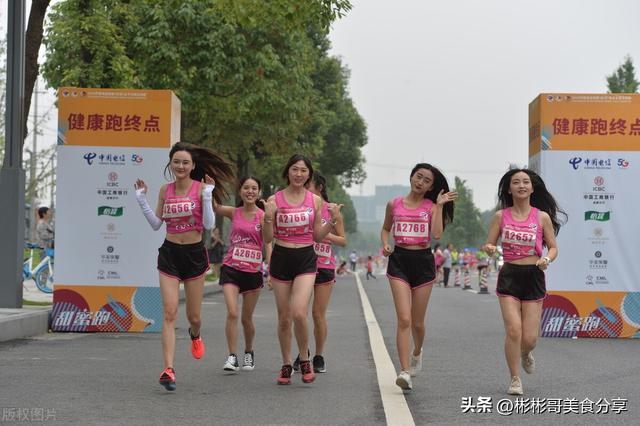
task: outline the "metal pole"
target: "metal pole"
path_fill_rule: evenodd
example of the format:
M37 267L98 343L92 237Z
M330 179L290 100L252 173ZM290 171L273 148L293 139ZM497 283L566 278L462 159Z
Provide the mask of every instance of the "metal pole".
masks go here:
M23 127L25 46L25 0L12 0L8 6L6 103L5 156L3 166L0 172L0 190L5 208L0 209L0 228L4 233L0 243L0 308L22 308L22 274L23 252L25 237L25 172L22 166L22 145L24 140Z

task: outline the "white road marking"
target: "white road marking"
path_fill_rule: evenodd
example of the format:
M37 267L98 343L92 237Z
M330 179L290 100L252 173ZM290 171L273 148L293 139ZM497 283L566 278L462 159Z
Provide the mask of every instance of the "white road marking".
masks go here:
M411 426L415 425L413 418L408 406L402 390L395 384L396 376L396 370L385 345L381 330L375 316L367 295L362 285L359 274L354 274L355 276L358 289L369 334L370 343L376 369L378 383L386 419L387 425L404 425Z

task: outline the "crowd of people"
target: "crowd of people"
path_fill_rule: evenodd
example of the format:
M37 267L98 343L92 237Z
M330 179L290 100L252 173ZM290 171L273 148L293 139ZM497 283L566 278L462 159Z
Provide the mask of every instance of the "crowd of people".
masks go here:
M458 193L450 189L445 174L429 163L417 163L409 174L410 192L388 201L382 226L380 253L361 256L354 250L344 260L336 261L334 247L347 245L340 204L330 202L325 178L315 170L310 159L300 154L293 155L282 168L282 187L265 201L261 197L261 181L253 176L241 177L238 181L235 207L222 204L235 180L230 163L208 149L180 142L171 149L166 170L173 180L159 189L157 206L154 211L146 201L147 186L140 178L136 183L136 196L145 217L155 231L166 223L166 239L159 251L158 266L164 314L162 333L164 365L159 381L167 390L176 390L176 377L174 368L175 334L179 283L184 282L192 356L200 360L206 351L201 335L201 306L205 273L211 261L220 265L218 273L227 311L225 331L229 353L223 365L225 371L254 370L255 359L253 314L265 281L274 294L277 317L276 333L283 362L275 381L281 385L290 385L293 371L298 371L304 384L314 382L317 373L326 373L325 348L328 332L326 314L337 275L357 272L360 263L367 280L377 280L377 272L386 270L397 319L396 337L399 371L395 384L405 391L413 389L412 378L423 369L426 312L434 283L457 286L460 274L484 274L490 269L499 270L497 289L505 330L505 355L510 376L508 394L523 394L518 360L528 374L535 370L533 353L539 335L542 301L546 295L544 272L558 254L555 238L561 225L559 218L562 212L538 175L529 169L512 169L505 174L499 184L500 209L493 218L485 246L457 249L453 244L438 245L446 226L454 222L454 206ZM214 231L211 249L207 253L202 240L202 229L214 229L215 213L231 222L228 247L224 255L224 240ZM242 362L238 355L238 319L242 324L244 343ZM312 307L314 351L312 356L307 316Z

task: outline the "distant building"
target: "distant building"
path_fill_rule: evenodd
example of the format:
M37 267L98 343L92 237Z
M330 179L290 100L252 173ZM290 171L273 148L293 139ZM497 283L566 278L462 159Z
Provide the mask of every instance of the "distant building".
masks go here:
M410 186L400 185L389 185L385 186L375 186L375 191L374 195L368 196L351 196L352 201L357 214L358 222L358 227L363 230L373 228L379 228L383 221L387 202L393 198L406 195L410 190Z

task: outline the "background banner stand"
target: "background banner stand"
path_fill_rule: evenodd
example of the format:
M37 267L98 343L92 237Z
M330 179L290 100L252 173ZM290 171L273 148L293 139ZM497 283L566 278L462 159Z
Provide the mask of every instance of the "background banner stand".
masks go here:
M149 186L148 201L155 209L159 187L166 182L163 173L171 146L180 139L180 100L170 91L111 89L59 88L59 96L57 192L56 197L56 242L52 327L53 331L92 332L159 332L162 324L162 306L156 266L157 249L163 242L163 233L152 230L139 210L135 197L134 182L139 177Z
M638 185L640 181L640 94L541 94L529 104L529 149L530 167L540 173L548 188L560 205L569 215L569 222L562 227L558 237L559 257L547 270L546 279L549 295L544 302L541 329L543 337L605 337L640 338L640 263L636 259L640 231Z

